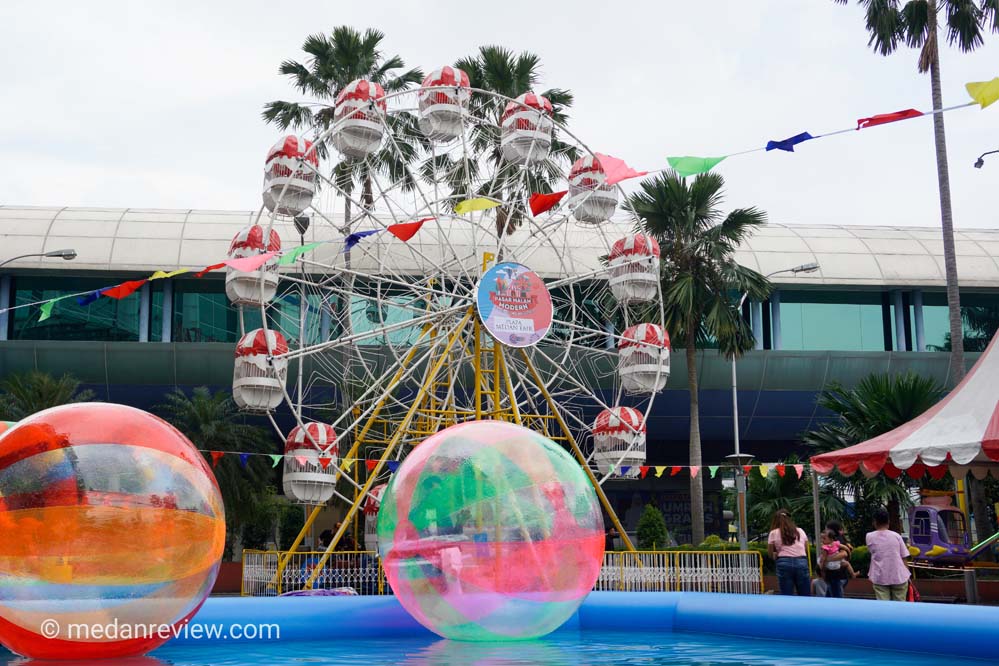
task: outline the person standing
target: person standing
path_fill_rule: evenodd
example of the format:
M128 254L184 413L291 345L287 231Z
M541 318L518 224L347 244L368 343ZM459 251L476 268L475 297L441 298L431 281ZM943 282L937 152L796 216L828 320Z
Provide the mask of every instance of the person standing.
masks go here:
M911 555L901 535L889 529L889 513L884 509L878 509L874 515L875 530L866 534L866 544L872 557L868 576L873 585L875 598L879 600L906 601L910 573L904 561Z
M807 552L807 537L804 531L796 525L788 512L782 509L775 513L772 522L767 544L768 552L775 561L776 565L779 593L785 595L811 596Z

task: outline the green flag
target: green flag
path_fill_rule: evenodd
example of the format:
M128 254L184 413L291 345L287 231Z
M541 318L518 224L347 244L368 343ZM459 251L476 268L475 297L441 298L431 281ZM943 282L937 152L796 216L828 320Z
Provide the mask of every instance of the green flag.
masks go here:
M301 255L318 247L324 243L320 242L314 242L287 251L277 260L277 265L289 265L295 263Z
M681 157L667 157L668 164L682 177L686 177L708 172L715 166L725 159L725 156L719 157L705 157L683 156Z
M53 307L54 307L56 300L51 300L41 304L40 309L41 314L39 318L39 322L47 320L51 316Z
M709 469L711 478L715 478L719 468L719 466L715 465L711 466L709 466Z
M279 454L268 454L272 461L272 468L277 466L282 460L283 456Z

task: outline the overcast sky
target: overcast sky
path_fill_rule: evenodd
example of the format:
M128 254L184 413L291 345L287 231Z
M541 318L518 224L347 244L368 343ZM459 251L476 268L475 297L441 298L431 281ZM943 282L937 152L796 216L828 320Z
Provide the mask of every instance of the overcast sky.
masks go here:
M916 51L906 50L884 59L868 49L861 8L821 0L607 1L401 2L57 2L6 0L0 6L0 153L3 159L0 204L15 205L228 209L257 209L264 154L279 134L260 120L262 105L274 99L301 99L276 71L282 59L304 59L300 47L306 35L344 24L385 31L385 49L428 71L472 53L480 44L496 44L540 54L544 69L542 87L565 87L576 93L570 126L592 149L620 157L641 170L662 167L667 155L718 155L751 148L807 130L814 134L855 125L856 118L908 108L931 109L929 78L916 72ZM795 154L772 152L730 158L717 169L727 180L727 206L761 206L774 222L938 226L939 214L931 119L922 118L804 144ZM979 170L971 167L980 152L999 148L999 105L988 109L968 108L946 114L955 223L959 227L999 227L999 154ZM999 76L999 35L988 35L986 46L970 56L946 49L942 66L945 105L967 101L964 83Z

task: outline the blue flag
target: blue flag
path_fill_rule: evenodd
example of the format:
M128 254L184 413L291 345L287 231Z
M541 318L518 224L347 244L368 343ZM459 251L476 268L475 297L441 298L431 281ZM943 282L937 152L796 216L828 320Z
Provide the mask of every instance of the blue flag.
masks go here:
M79 306L84 307L89 305L99 299L103 290L104 289L100 289L91 292L83 296L77 297L76 300Z
M245 468L250 454L248 453L240 453L239 455L239 459L241 467Z
M369 230L352 233L345 238L343 251L346 252L354 247L364 238L379 232L381 230Z
M400 465L399 461L390 460L386 461L386 465L391 473L395 473Z
M813 139L814 137L807 132L803 132L796 135L780 141L769 140L766 146L766 151L770 151L776 149L794 153L794 146L803 142Z

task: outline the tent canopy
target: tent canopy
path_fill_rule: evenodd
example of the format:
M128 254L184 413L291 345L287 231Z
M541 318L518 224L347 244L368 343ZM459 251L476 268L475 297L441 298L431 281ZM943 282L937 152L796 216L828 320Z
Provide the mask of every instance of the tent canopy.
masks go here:
M852 475L859 468L865 475L872 476L882 471L894 479L904 471L915 479L928 472L936 478L942 478L948 469L958 478L970 471L978 478L983 478L991 471L999 477L999 352L997 348L998 333L975 365L960 384L938 403L921 415L887 433L853 446L811 457L812 468L819 474L828 474L835 468L846 475Z

